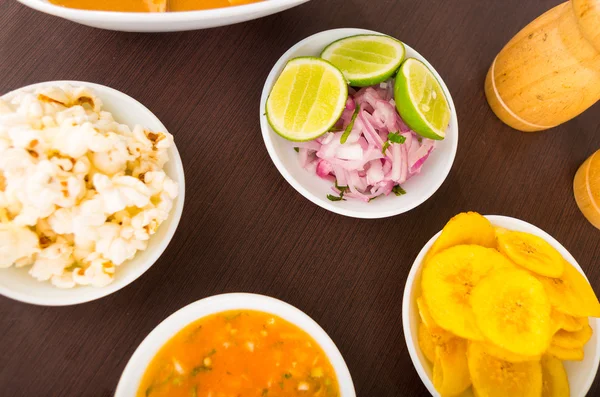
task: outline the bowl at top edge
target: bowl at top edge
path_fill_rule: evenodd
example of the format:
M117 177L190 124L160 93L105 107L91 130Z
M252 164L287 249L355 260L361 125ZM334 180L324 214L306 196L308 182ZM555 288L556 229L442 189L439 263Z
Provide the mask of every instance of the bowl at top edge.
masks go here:
M205 298L192 303L180 309L168 317L152 330L140 344L129 360L121 376L115 392L115 397L130 397L136 395L143 376L152 359L164 345L168 341L189 324L209 315L232 310L251 310L264 312L278 316L303 330L318 343L328 358L336 374L340 390L340 397L356 397L353 381L347 366L338 348L325 331L309 316L297 308L280 300L262 295L246 293L229 293Z
M61 289L54 286L48 281L42 282L38 281L28 274L29 267L21 268L12 267L0 270L0 294L22 302L46 306L63 306L83 303L101 298L113 293L132 283L153 265L167 248L178 226L183 210L185 195L185 182L183 165L175 142L168 150L169 160L164 167L165 173L178 184L178 196L174 201L169 217L162 223L155 234L151 236L146 250L137 252L134 258L117 267L112 283L103 287L79 286L69 289ZM155 131L168 131L161 122L149 109L133 98L112 88L93 83L77 81L49 81L23 87L0 96L5 99L19 92L45 86L52 86L68 84L74 86L85 86L91 88L102 101L104 109L112 113L117 122L131 126L140 124Z
M22 4L39 11L88 26L110 30L130 32L167 32L195 30L229 25L256 19L286 10L304 3L310 0L266 0L261 2L222 8L204 10L158 13L118 12L86 10L70 8L55 5L46 0L18 0Z
M421 295L421 287L420 282L422 266L422 261L430 248L441 233L441 230L427 242L418 255L413 264L409 273L404 290L402 306L402 318L404 335L410 357L417 372L422 381L432 396L440 397L433 384L432 365L425 357L418 344L418 334L419 314L416 302L417 297ZM584 347L584 361L562 361L568 376L571 396L581 397L585 396L594 381L600 361L600 319L590 317L589 322L594 332L592 337ZM541 237L551 245L587 279L582 269L573 256L553 237L541 229L527 222L514 218L487 214L486 218L495 226L499 226L507 229L530 233ZM470 388L459 397L473 397L472 389Z
M448 101L451 111L450 123L444 140L436 141L435 148L423 166L422 172L401 185L408 193L399 197L392 194L386 197L379 197L374 201L366 203L357 200L337 201L330 201L326 196L331 193L331 183L322 179L302 168L293 149L294 143L283 138L273 131L265 115L266 102L272 88L279 75L289 60L301 56L318 56L327 45L342 38L362 34L383 34L370 30L351 28L342 28L317 33L301 41L288 50L276 63L267 78L262 93L260 105L260 121L263 139L269 154L276 167L289 184L303 196L317 205L331 212L355 218L384 218L404 213L420 205L435 193L447 177L454 161L458 144L458 124L456 110L448 88L440 76L424 57L405 43L406 58L413 57L425 63L438 80Z

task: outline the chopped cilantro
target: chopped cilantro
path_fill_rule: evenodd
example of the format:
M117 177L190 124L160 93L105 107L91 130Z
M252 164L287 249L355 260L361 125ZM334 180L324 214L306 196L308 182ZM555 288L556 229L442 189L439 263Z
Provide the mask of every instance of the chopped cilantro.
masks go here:
M391 142L387 141L383 144L382 149L382 154L385 154L386 151L390 145L390 143Z
M391 143L395 143L402 144L406 141L406 138L398 132L390 132L388 135L386 142L383 144L382 149L382 153L384 154L391 144Z
M394 192L396 196L400 196L406 194L406 191L399 185L393 187L392 192Z
M336 179L336 181L334 183L335 188L339 190L343 193L349 189L349 186L339 186Z
M340 144L345 144L353 128L356 119L360 110L360 106L358 105L357 105L353 114L350 122L344 131L340 139Z
M298 147L294 147L294 150L298 153L299 152L299 148Z
M209 357L215 354L216 353L216 349L213 348L207 355L207 357Z
M145 393L146 397L148 397L153 391L153 386L150 386L146 389Z
M207 372L211 371L211 368L203 365L199 365L201 366L194 367L192 370L191 375L194 376L195 376L202 372Z
M263 389L261 395L262 396L267 396L268 394L268 389Z
M398 143L403 144L406 140L406 138L398 132L394 133L395 132L392 132L388 134L388 140L393 143Z
M343 199L343 197L341 196L336 196L329 194L327 194L327 198L331 201L342 201Z
M202 328L201 324L200 326L199 326L190 332L189 336L188 334L187 342L189 342L193 341L193 340L197 334Z
M329 194L327 196L328 199L332 201L340 201L345 199L343 199L344 193L345 193L349 190L349 186L339 186L337 183L337 179L334 183L335 188L340 191L340 196L337 196Z
M290 379L292 376L292 374L290 373L284 373L283 376L285 379Z
M242 312L239 312L233 315L229 315L225 316L224 317L226 321L231 321L241 316Z

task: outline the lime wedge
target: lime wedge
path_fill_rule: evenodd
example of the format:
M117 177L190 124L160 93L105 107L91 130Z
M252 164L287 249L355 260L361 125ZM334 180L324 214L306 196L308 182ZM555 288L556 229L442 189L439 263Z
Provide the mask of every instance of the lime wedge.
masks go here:
M415 58L409 58L402 65L396 77L394 90L396 106L401 117L411 129L423 137L438 140L444 139L446 130L449 124L450 116L450 109L444 93L438 81L425 64Z
M348 95L347 83L342 73L330 63L319 58L309 57L301 57L290 60L275 83L267 100L266 107L266 116L273 130L284 138L294 141L306 141L314 139L331 129L342 115Z
M327 46L320 56L329 61L341 70L351 86L363 87L377 84L386 80L395 74L404 59L405 51L403 43L391 37L382 35L358 35L345 38L334 42Z

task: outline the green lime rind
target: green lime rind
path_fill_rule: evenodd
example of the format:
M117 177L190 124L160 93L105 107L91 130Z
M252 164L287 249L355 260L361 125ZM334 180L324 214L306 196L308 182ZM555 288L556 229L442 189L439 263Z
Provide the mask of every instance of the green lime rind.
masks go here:
M404 44L400 41L392 37L386 35L370 34L361 34L340 39L329 44L321 53L321 58L326 59L340 69L352 87L363 87L375 85L387 80L395 75L404 60L406 52ZM362 52L348 47L355 43L359 42L364 39L371 39L375 42L383 43L396 49L397 53L392 57L381 53L377 53L376 45L372 45L368 46L369 51ZM351 73L348 66L353 65L357 62L362 62L373 65L380 62L373 63L377 58L381 59L382 57L391 59L388 63L380 63L381 67L377 70L367 73ZM356 53L357 57L342 57L335 53L336 50L343 50Z
M408 58L401 66L395 79L394 96L396 107L401 117L408 126L414 131L423 137L435 140L443 140L445 137L450 118L450 108L447 99L439 81L427 66L422 62L414 58ZM441 126L436 127L419 108L412 96L411 91L409 75L410 73L408 68L415 67L422 68L421 73L427 73L427 78L431 78L433 82L437 85L434 89L439 96L436 105L445 106Z
M285 131L278 127L276 123L272 119L269 111L271 95L277 83L277 80L273 85L272 90L267 99L265 107L265 115L269 124L273 130L275 132L284 139L295 142L304 142L313 140L321 136L333 128L336 123L340 119L345 108L345 104L348 97L348 88L347 81L341 71L330 62L318 57L305 56L294 58L288 61L281 74L284 72L286 67L295 62L307 60L315 62L321 62L327 64L331 71L339 73L339 78L342 83L339 87L344 87L342 91L343 101L341 101L341 96L338 100L339 104L337 113L335 111L335 117L332 117L330 122L320 128L312 133L302 136Z

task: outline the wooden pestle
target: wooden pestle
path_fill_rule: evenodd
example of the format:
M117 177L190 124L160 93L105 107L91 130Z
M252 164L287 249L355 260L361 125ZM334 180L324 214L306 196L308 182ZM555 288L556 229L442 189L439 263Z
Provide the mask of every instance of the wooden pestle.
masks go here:
M600 0L571 0L559 5L543 14L524 28L508 42L492 63L485 81L485 91L488 102L495 114L504 122L515 129L523 131L539 131L554 127L575 117L600 100Z

